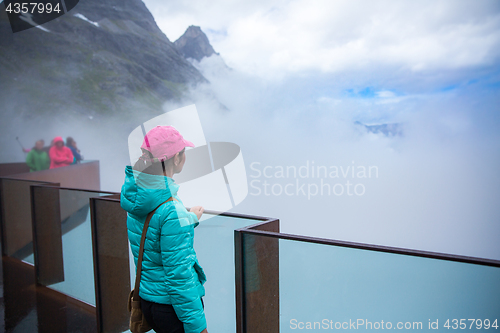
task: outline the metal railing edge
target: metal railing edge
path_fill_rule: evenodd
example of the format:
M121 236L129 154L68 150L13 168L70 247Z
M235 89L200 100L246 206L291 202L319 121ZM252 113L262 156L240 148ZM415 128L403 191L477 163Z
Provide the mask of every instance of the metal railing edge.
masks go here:
M459 255L412 249L386 246L371 244L353 242L320 238L282 233L278 233L269 231L255 230L250 228L251 227L235 230L239 232L288 240L312 243L326 245L343 247L387 253L420 257L473 264L495 267L500 267L500 260L484 258Z

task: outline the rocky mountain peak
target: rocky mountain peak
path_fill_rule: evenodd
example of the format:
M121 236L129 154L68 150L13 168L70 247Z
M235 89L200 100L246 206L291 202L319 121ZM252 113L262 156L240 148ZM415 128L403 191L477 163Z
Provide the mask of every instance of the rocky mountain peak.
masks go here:
M199 26L189 26L183 35L173 43L179 51L186 59L190 58L194 59L198 61L205 57L209 57L214 54L218 55L213 48L204 32L203 32Z
M180 54L175 46L158 27L153 17L142 0L87 0L80 2L67 14L35 28L16 33L12 32L6 12L4 3L0 3L0 88L0 100L7 102L2 105L3 114L26 115L51 113L58 114L75 113L89 115L117 112L121 113L158 112L165 101L182 99L188 86L206 81L202 74Z

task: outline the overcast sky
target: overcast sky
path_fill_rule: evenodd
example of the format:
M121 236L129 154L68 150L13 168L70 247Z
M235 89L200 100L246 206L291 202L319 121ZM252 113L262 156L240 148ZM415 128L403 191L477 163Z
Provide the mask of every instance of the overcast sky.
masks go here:
M380 167L381 178L367 185L367 195L362 199L319 197L309 200L299 197L249 196L238 208L238 212L280 217L285 232L494 258L499 258L498 231L499 209L491 200L498 201L500 184L497 172L500 162L498 144L500 72L500 0L403 1L397 0L254 0L172 1L144 0L160 27L172 42L181 36L189 25L200 25L216 50L234 71L222 75L214 59L205 59L199 64L217 98L232 111L218 118L215 112L207 113L203 103L197 103L208 138L212 141L237 142L244 152L246 162L258 161L265 165L303 165L307 159L332 165L363 161ZM353 123L358 120L367 123L402 122L405 127L404 137L357 136ZM331 215L323 211L324 207L334 207ZM480 165L486 168L480 172L473 171ZM287 207L303 207L290 212ZM259 136L253 132L259 127Z
M235 211L255 215L279 217L283 232L500 259L498 202L500 198L500 134L500 0L403 1L367 0L253 0L172 1L144 0L159 25L171 41L177 40L189 25L200 25L216 50L234 71L222 70L214 56L197 64L210 83L209 87L201 85L192 91L207 140L234 142L241 147L248 168L252 161L271 166L282 165L300 167L308 161L316 161L316 165L377 165L381 178L367 180L365 196L359 198L327 196L318 196L310 200L303 196L249 196ZM101 145L111 137L125 137L114 118L90 128L82 126L79 120L64 125L73 136L81 139L79 145L86 157L100 160L102 189L119 191L123 181L122 167L128 157L123 144ZM11 127L28 129L23 137L29 143L40 137L52 137L61 132L54 121L50 130L33 120L31 126L23 119L15 119ZM389 137L362 132L355 121L366 123L403 123L404 136ZM171 110L187 104L171 102L164 110ZM272 179L278 185L298 179ZM228 108L219 113L220 102ZM138 126L131 118L130 129ZM15 148L19 158L23 157L19 149Z
M176 40L189 25L199 25L208 36L216 51L220 53L229 65L242 71L270 79L280 78L292 74L312 72L329 73L361 73L382 80L399 80L410 75L450 84L479 75L482 77L497 74L500 51L500 0L397 1L329 0L267 0L245 1L241 0L185 1L144 0L160 27L172 41Z

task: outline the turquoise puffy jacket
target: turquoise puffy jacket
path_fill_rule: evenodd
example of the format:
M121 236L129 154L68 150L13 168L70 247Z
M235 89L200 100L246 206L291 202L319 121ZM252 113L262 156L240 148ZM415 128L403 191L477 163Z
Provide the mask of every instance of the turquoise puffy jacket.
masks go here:
M207 327L205 316L200 298L206 294L203 285L207 279L199 263L193 247L194 235L194 229L199 223L197 216L193 213L186 210L177 194L179 187L172 178L138 172L127 166L125 170L126 177L121 192L121 207L128 212L127 224L129 240L136 265L143 227L147 214L171 197L179 201L170 201L160 206L152 216L146 236L140 287L140 295L144 300L164 304L172 304L179 319L183 322L185 333L199 333Z

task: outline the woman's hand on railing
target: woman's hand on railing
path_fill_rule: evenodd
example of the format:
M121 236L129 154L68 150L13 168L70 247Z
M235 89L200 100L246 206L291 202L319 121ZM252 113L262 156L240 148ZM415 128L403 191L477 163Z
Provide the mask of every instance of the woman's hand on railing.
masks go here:
M191 212L195 213L199 221L204 211L204 208L201 206L195 206L191 208L190 211Z

